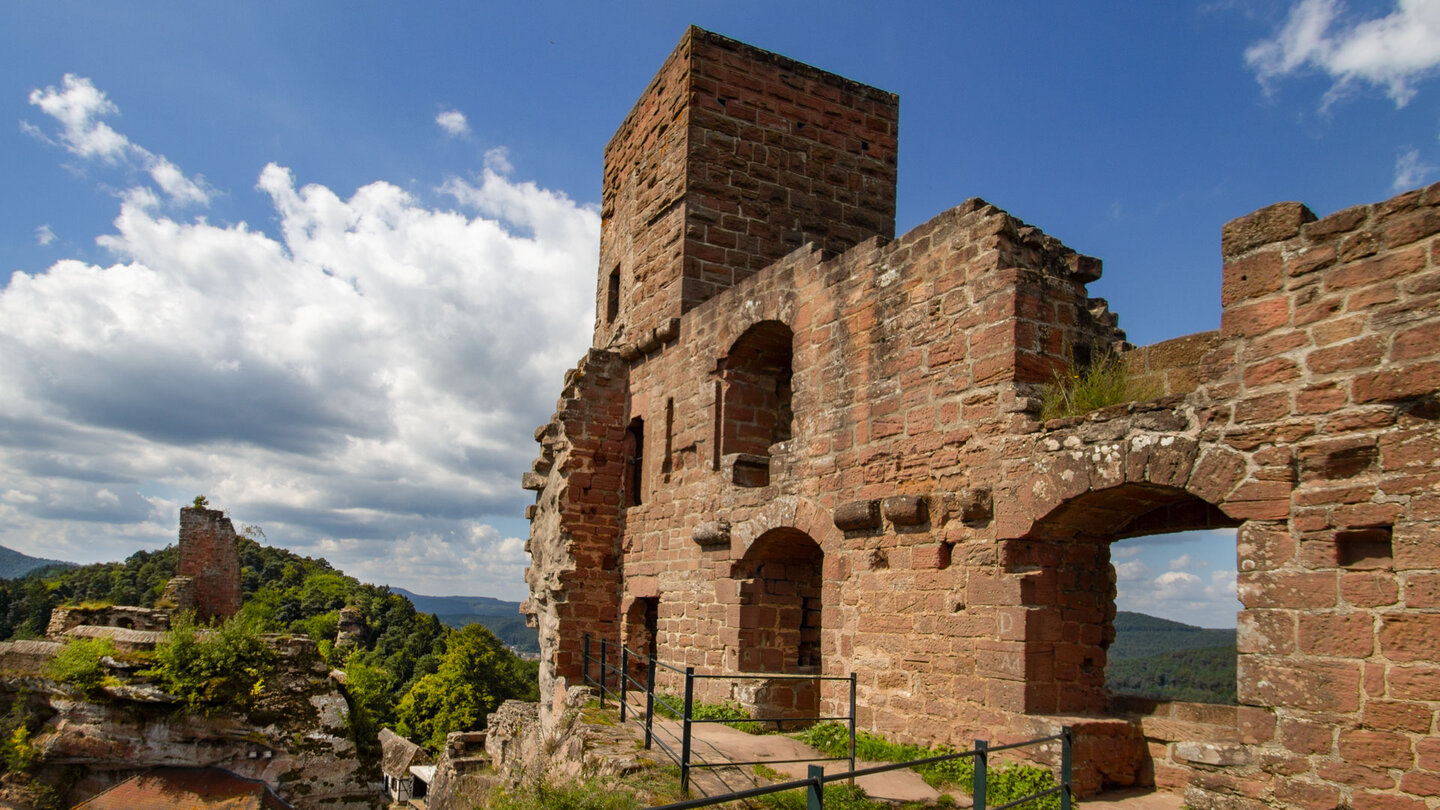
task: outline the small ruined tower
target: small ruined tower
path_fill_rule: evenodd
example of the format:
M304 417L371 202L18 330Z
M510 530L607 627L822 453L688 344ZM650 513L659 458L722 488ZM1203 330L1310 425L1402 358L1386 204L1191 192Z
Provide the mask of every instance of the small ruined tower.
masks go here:
M237 537L230 520L222 511L196 507L182 507L180 516L178 577L189 577L193 582L193 605L197 620L204 622L227 618L238 612L243 599Z

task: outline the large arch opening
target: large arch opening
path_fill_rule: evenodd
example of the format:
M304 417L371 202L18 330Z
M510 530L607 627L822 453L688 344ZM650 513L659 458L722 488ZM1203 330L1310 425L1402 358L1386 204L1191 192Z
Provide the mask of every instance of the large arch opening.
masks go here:
M732 570L738 585L738 642L733 660L739 672L796 675L818 675L821 671L821 638L823 550L807 533L793 528L778 528L762 534ZM815 716L819 703L818 681L805 679L746 680L738 697L760 716L775 717Z
M778 321L762 321L749 328L732 346L719 365L723 387L719 416L720 456L739 454L743 456L769 457L771 445L789 440L792 435L793 410L792 406L793 334L789 327ZM753 472L739 477L738 483L754 486L768 484L768 473L762 476Z
M1004 561L1011 572L1033 572L1037 580L1026 601L1032 613L1031 626L1039 630L1026 634L1027 660L1037 662L1026 683L1025 708L1028 713L1106 714L1110 695L1105 683L1109 651L1116 638L1117 580L1111 552L1114 541L1171 533L1235 528L1240 524L1213 505L1178 488L1142 483L1131 483L1107 489L1090 491L1064 503L1036 523L1025 537L1005 543Z

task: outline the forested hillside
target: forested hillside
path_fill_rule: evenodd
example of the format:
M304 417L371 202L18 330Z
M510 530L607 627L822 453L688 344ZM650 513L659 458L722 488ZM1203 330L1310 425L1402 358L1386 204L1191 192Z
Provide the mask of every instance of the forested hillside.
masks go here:
M50 567L71 567L75 564L62 561L33 557L0 545L0 578L6 579L19 577L39 568Z
M1235 645L1236 631L1232 629L1208 629L1134 612L1118 611L1115 620L1116 639L1109 650L1108 661L1145 658L1178 650L1230 646Z
M1106 686L1111 693L1184 701L1232 704L1236 702L1236 631L1232 629L1207 629L1142 614L1120 611L1115 618L1116 639L1110 648L1106 670Z
M361 583L320 559L301 556L242 536L239 541L244 601L239 620L255 631L300 634L316 640L329 665L346 671L349 690L357 705L358 738L386 724L432 747L443 741L444 732L479 727L486 713L508 697L535 699L535 664L520 660L481 625L452 630L431 614L418 611L408 598L383 587ZM43 636L52 609L62 604L103 603L153 607L176 570L179 551L173 546L157 551L140 551L122 562L39 570L16 580L0 580L0 640ZM367 628L356 647L335 648L339 609L350 605L362 610Z
M538 630L527 626L525 618L519 614L520 603L485 597L457 596L429 596L416 594L401 588L391 588L395 592L407 597L421 612L435 614L442 623L454 628L459 628L471 623L480 623L490 629L501 641L521 653L539 654Z

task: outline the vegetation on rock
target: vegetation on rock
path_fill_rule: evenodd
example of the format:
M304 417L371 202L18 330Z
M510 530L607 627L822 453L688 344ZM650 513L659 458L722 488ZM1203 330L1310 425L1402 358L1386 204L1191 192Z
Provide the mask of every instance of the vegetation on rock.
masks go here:
M452 629L387 588L363 583L337 570L327 560L307 557L257 542L264 534L251 527L238 540L244 603L239 615L208 636L192 624L180 623L156 652L152 672L168 691L183 697L194 709L218 705L231 697L247 705L269 674L258 635L265 633L304 635L316 641L327 664L347 672L347 689L355 708L351 720L358 741L368 745L380 727L398 724L396 708L421 681L439 671L451 645L474 650L476 631ZM21 579L0 580L0 639L43 637L53 608L83 603L155 607L179 563L176 546L135 553L123 562L36 571ZM450 703L436 700L437 679L431 679L411 701L410 723L433 741L437 729L456 722L445 731L471 730L483 726L484 714L475 715L464 706L491 707L508 698L535 699L537 664L519 660L490 635L486 667L465 670L457 666L437 684L447 689L468 672L472 683L481 669L500 673L495 684L461 690ZM367 627L355 644L334 648L340 608L358 607Z
M210 713L222 708L246 710L252 707L275 668L275 653L260 636L259 623L253 618L242 614L231 618L212 631L201 631L188 616L179 616L153 652L153 667L145 673L155 678L166 691L183 699L190 709Z
M114 657L117 653L114 643L108 638L80 638L70 640L48 664L45 669L47 677L89 693L98 688L108 673L100 660L105 657Z

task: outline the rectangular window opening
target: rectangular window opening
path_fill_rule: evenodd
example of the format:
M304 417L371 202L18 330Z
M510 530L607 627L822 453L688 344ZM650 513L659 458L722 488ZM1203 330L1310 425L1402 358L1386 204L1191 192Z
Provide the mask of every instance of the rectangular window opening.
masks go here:
M618 315L620 300L620 270L618 266L611 271L609 277L606 304L606 323L612 323Z

